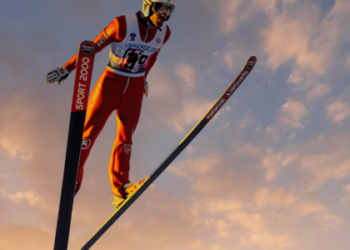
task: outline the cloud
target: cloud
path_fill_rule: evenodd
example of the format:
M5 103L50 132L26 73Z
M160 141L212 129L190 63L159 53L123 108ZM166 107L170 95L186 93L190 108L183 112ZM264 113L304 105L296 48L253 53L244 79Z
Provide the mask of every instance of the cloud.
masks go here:
M301 217L307 216L310 215L314 215L315 217L319 222L322 226L324 231L334 230L339 228L343 222L343 220L338 216L329 212L329 208L323 204L319 201L314 199L315 200L307 200L300 203L296 205L293 209L294 212L296 216Z
M221 238L231 238L238 234L240 241L240 246L257 246L262 249L286 249L290 248L294 246L296 242L294 234L273 234L268 228L267 218L262 215L257 213L253 214L249 214L244 212L236 211L232 212L226 213L227 220L208 220L207 224L216 227L216 237Z
M213 102L211 102L196 98L191 98L193 99L183 101L181 110L176 113L171 115L165 119L166 122L172 127L173 127L175 131L179 133L184 131L185 126L192 124L199 121L207 112L213 104Z
M274 13L276 10L276 4L277 0L262 0L258 1L252 2L252 7L255 7L257 11L258 10L265 10L263 11L267 14ZM286 0L288 1L284 1L284 3L288 2L292 2L295 0Z
M343 94L342 94L337 97L333 97L329 99L329 103L327 107L327 116L333 117L332 118L334 123L338 123L343 121L345 119L350 115L350 107L348 101L350 98L350 87L348 86L344 89Z
M350 200L350 184L348 184L348 185L344 187L344 191L345 195L344 196L341 200L340 202L346 202Z
M227 217L232 223L238 223L242 227L246 229L246 232L240 235L241 240L240 241L240 246L252 246L256 245L262 249L287 249L293 247L296 243L295 237L293 233L281 233L275 234L270 231L267 224L267 218L266 218L260 214L234 213L230 213Z
M265 188L260 190L256 193L254 197L255 203L258 208L267 207L273 207L271 208L280 207L284 207L292 205L297 199L297 198L287 192L286 191L285 189L280 187L281 188L269 189Z
M350 116L350 107L348 103L344 102L335 101L327 106L327 114L328 116L332 116L334 118L332 118L334 123L340 122L342 121L349 116Z
M18 156L23 159L29 159L32 155L32 150L29 144L27 135L20 134L19 131L22 131L24 124L32 123L34 118L35 120L36 113L29 107L20 101L20 96L13 96L7 99L8 105L12 107L8 110L8 106L0 106L0 114L2 118L2 122L0 122L0 149L2 148L4 153L6 152L7 155L12 158Z
M31 226L11 223L0 227L0 235L1 233L0 242L0 248L3 250L14 250L21 249L32 250L45 249L49 249L53 247L53 243L54 237L53 233L45 229Z
M267 127L266 131L277 137L282 129L295 128L299 128L303 126L301 123L302 118L304 118L307 113L307 112L306 108L304 104L298 101L291 99L290 98L287 102L282 105L280 109L277 113L274 120L273 124Z
M295 59L297 64L303 67L307 66L311 70L315 72L322 72L325 54L326 53L319 53L310 48L310 40L315 31L319 30L318 23L318 19L320 15L320 9L315 5L309 3L294 1L294 4L283 4L282 9L283 7L282 15L274 11L270 13L270 26L263 30L261 34L264 42L264 50L268 57L267 63L272 70L276 70L281 64L291 59ZM311 11L314 15L308 15Z
M274 180L278 172L298 158L298 152L290 152L278 151L276 152L271 148L264 146L255 146L249 143L238 142L232 146L234 152L238 152L240 156L247 157L246 160L250 163L244 163L247 165L252 165L252 168L256 168L261 169L265 171L265 179L269 181Z
M237 199L221 198L214 198L207 201L201 201L194 205L205 209L205 211L211 214L219 213L223 213L235 211L239 210L244 207L244 202L236 198ZM198 191L200 187L196 185L196 190Z
M346 186L345 185L344 189L346 192L350 194L350 184Z
M179 75L182 80L187 83L187 87L192 90L195 86L196 82L196 78L195 69L187 64L182 62L183 63L179 63L176 67L176 71L177 75Z
M233 32L236 28L238 24L240 13L237 13L237 10L241 4L242 1L228 1L223 5L219 5L222 7L224 6L223 12L227 14L224 14L220 15L220 29L224 34L228 34Z
M216 131L220 132L225 130L225 129L229 127L229 123L227 121L224 125L216 129Z
M218 238L228 238L232 237L232 232L230 226L230 224L223 220L207 219L205 219L206 226L209 227L215 227L216 229L216 233L215 237Z
M248 126L253 123L254 119L251 113L251 110L249 110L245 115L239 122L239 128L246 128L244 127Z
M309 171L313 178L309 184L309 190L314 190L324 184L326 180L332 178L336 179L340 179L350 175L350 158L346 157L342 152L329 152L331 153L317 154L306 154L301 160L301 165L305 170Z
M300 123L301 118L305 117L306 111L305 105L299 102L291 100L288 100L281 108L281 115L278 122L283 126L288 126L297 128L302 126Z
M326 231L336 230L342 227L343 222L342 218L334 214L326 213L327 214L320 215L317 217L320 222L321 220L321 225L323 226L323 230Z
M344 0L338 0L331 11L330 11L320 23L321 11L319 6L310 2L298 1L290 1L282 3L280 13L271 8L268 12L270 19L270 25L261 33L264 40L264 50L268 56L268 64L274 70L283 63L291 59L295 60L295 70L303 69L313 74L320 75L324 74L331 64L336 55L336 50L349 41L348 37L344 36L344 31L349 29L349 27L345 27L344 23L348 22L350 18L346 13L350 8L349 3ZM308 14L313 12L313 16Z
M268 148L265 151L265 155L263 159L261 159L260 163L262 168L266 170L265 178L270 181L274 179L278 171L280 170L292 162L298 157L294 154L290 155L285 155L281 153L275 153L272 149Z
M311 73L306 69L303 69L299 68L297 69L296 69L290 74L287 82L293 84L295 88L295 92L298 93L300 92L305 93L305 97L304 95L305 101L309 102L317 99L318 98L323 96L330 92L330 88L328 84L324 83L320 80L320 77L316 75Z
M263 43L263 50L267 57L267 65L273 71L285 63L290 63L292 71L289 75L288 83L293 83L296 93L305 92L305 101L312 101L330 92L330 85L327 78L330 70L337 67L341 67L348 62L348 57L344 54L343 50L350 40L348 36L344 35L350 29L343 24L349 22L350 18L347 14L350 8L349 2L342 0L335 1L333 8L322 17L321 6L314 3L295 0L297 1L283 1L275 5L275 9L270 7L265 9L269 20L268 25L260 30Z
M303 216L319 212L326 212L328 209L325 205L321 204L318 200L312 200L308 201L304 201L298 204L294 207L294 212L295 212L297 216Z
M10 141L9 142L8 138L4 138L0 140L0 146L4 149L6 150L8 155L13 158L17 156L18 156L23 159L28 159L32 156L31 152L24 149L19 145L18 146L18 142Z
M250 230L254 232L259 231L265 228L266 227L265 223L266 224L264 216L263 216L259 214L254 214L240 213L235 212L233 213L229 213L227 216L228 219L232 222L236 222L243 227Z
M40 202L41 199L32 191L21 191L14 194L7 194L5 190L2 189L1 192L2 196L5 198L17 203L22 203L20 202L27 201L30 205L34 205L39 202Z
M177 162L171 165L167 170L169 172L173 174L193 181L193 178L197 177L204 174L211 169L217 166L221 163L220 155L216 154L210 154L202 158L190 159L181 162Z
M294 235L285 234L279 235L274 235L267 229L266 229L259 232L254 233L250 235L249 239L244 241L245 242L256 245L263 249L287 249L292 248L296 244L296 240Z
M255 51L246 44L241 44L238 46L236 42L229 41L221 49L214 52L213 53L214 58L213 58L218 65L222 65L222 68L224 68L230 72L234 69L240 69L243 65L242 63L246 61L252 54L255 54ZM214 71L214 69L211 70ZM217 76L216 79L218 78Z

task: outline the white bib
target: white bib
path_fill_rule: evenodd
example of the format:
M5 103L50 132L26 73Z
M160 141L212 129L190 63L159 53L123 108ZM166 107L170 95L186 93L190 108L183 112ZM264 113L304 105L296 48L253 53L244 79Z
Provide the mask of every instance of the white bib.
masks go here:
M157 51L162 47L166 31L162 30L163 31L158 30L153 40L148 43L143 42L141 39L139 29L138 20L137 16L134 14L125 16L126 20L126 26L127 30L125 40L119 43L113 42L111 46L109 57L109 62L107 67L114 72L121 75L133 77L139 77L145 75L145 67L148 60L150 56Z

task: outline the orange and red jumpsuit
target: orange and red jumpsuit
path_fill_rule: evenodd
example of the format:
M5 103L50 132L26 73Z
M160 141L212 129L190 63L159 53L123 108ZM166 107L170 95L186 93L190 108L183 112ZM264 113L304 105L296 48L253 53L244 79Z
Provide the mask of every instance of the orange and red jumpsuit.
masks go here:
M110 159L108 171L111 184L112 192L119 197L124 195L123 185L130 182L129 177L130 161L132 141L132 135L136 128L140 115L146 77L152 67L156 61L160 49L150 55L145 67L145 73L143 76L135 77L126 76L112 70L108 67L103 71L90 96L87 111L83 135L83 140L80 159L77 179L76 192L80 189L83 177L84 166L94 142L103 128L108 118L114 110L116 110L117 128L117 132ZM114 19L97 37L94 41L97 53L112 43L120 43L125 41L127 32L127 24L125 16L119 16ZM151 28L142 20L140 11L136 14L138 23L140 39L146 43L153 40L158 30L157 28ZM77 54L64 65L70 72L75 69ZM162 45L166 42L170 35L170 29L166 26L165 36Z

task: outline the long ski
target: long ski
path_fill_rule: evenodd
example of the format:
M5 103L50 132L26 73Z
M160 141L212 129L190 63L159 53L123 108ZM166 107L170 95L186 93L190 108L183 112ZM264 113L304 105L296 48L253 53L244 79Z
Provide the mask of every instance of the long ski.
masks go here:
M171 163L186 147L198 134L214 116L236 90L244 80L249 74L255 65L257 61L256 57L252 55L248 60L243 69L240 73L217 101L202 119L185 137L167 158L160 165L153 173L144 180L142 184L133 195L127 198L93 236L80 250L85 250L89 249L113 224L133 203L153 182Z
M79 47L79 53L77 61L77 72L76 72L71 111L65 163L61 195L58 217L55 241L54 250L66 250L68 247L68 243L71 220L77 174L80 155L85 118L90 87L95 53L95 48L93 43L89 41L83 41Z

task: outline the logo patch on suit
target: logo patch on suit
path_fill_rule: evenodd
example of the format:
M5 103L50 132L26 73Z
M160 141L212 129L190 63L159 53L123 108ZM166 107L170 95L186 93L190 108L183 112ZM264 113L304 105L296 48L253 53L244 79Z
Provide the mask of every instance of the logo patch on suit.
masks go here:
M125 154L130 155L128 154L132 154L131 153L132 144L124 144L123 147Z
M158 39L157 37L156 42L158 45L161 41L161 39L159 38Z
M130 41L135 41L136 34L135 33L131 33L130 36L131 37Z
M81 148L82 150L86 150L91 144L91 140L89 139L83 139L82 142Z

